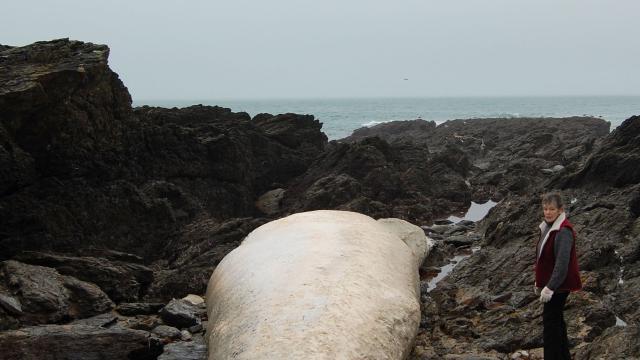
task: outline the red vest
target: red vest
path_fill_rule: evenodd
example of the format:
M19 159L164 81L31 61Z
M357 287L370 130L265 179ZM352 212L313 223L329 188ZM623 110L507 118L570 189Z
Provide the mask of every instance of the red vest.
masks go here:
M549 232L548 238L535 264L535 274L536 286L541 287L546 286L550 279L555 265L555 259L554 250L555 238L558 232L557 229ZM579 291L582 287L575 248L576 234L571 223L565 219L559 228L565 227L571 230L573 237L573 242L567 271L567 275L564 282L555 291Z

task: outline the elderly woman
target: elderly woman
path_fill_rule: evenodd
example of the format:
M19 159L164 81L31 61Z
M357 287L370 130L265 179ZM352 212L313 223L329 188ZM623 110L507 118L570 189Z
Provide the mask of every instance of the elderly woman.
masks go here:
M540 301L544 303L543 322L544 358L548 360L553 359L571 359L569 349L566 325L563 314L564 305L570 292L580 290L582 286L580 278L575 245L576 234L564 211L564 207L561 195L557 193L547 193L542 196L542 205L544 220L539 226L541 233L536 249L535 276L535 292L540 295Z

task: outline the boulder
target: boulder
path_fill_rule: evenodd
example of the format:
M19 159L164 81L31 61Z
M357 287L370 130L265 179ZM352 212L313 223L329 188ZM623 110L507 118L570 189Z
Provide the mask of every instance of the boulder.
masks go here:
M273 138L290 148L298 150L311 156L314 156L321 152L327 144L327 136L321 132L322 124L311 115L302 115L290 113L273 116L263 113L255 116L251 121L265 131L266 135Z
M596 152L591 156L583 167L577 172L561 181L563 187L573 187L582 186L590 188L595 188L607 185L618 188L639 183L640 179L640 155L637 150L640 145L640 116L632 116L615 129L603 142Z
M137 300L142 292L148 287L154 277L151 269L140 264L94 257L82 257L32 251L28 251L17 255L15 259L26 263L54 268L61 274L75 277L81 280L94 283L107 293L111 299L117 302Z
M11 297L14 310L17 303L21 304L21 315L14 311L5 315L16 317L21 324L28 325L67 321L67 320L84 318L103 313L113 308L114 304L105 293L100 290L96 285L81 281L73 277L61 275L54 269L45 267L30 265L11 260L0 263L0 291L6 299Z
M186 300L182 299L173 299L159 312L162 319L166 324L180 328L187 328L199 324L201 320L199 314L202 313L197 306Z
M22 315L22 307L18 299L9 295L0 293L0 306L11 315Z
M281 210L281 202L285 194L286 190L279 188L267 192L260 196L256 202L256 208L266 215L273 215L277 213Z
M165 342L170 342L177 339L181 338L182 334L180 330L174 327L165 325L160 325L155 327L151 332Z

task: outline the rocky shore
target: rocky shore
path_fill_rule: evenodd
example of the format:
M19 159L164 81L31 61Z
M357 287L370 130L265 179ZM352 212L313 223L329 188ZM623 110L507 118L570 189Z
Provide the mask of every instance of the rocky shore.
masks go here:
M422 120L386 123L357 130L348 138L329 142L313 115L236 113L224 108L196 105L185 108L132 107L128 90L108 65L109 47L64 39L18 47L0 46L0 352L8 359L54 359L63 358L204 359L203 323L207 321L200 298L217 263L257 226L293 213L319 209L340 209L360 212L375 218L397 217L422 226L438 245L423 265L422 323L411 359L537 359L541 342L541 307L531 290L533 251L539 219L538 195L546 189L561 189L567 196L569 216L578 230L579 257L586 289L570 297L566 313L575 358L631 358L640 356L638 341L640 313L635 304L640 298L640 117L631 117L609 134L609 123L597 118L452 120L440 125ZM472 201L483 202L491 199L500 203L479 223L433 225L435 221L466 210ZM428 287L429 278L456 253L470 255L432 290Z

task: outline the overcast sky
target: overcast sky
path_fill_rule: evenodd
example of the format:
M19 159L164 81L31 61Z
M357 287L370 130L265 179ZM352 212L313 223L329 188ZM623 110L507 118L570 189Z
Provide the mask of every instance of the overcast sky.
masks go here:
M120 75L135 100L162 100L342 97L581 95L640 95L640 27L637 22L640 11L640 0L409 0L405 1L357 0L177 1L149 0L111 1L22 0L3 2L0 14L0 43L17 46L63 37L107 45L111 48L110 67Z

